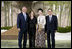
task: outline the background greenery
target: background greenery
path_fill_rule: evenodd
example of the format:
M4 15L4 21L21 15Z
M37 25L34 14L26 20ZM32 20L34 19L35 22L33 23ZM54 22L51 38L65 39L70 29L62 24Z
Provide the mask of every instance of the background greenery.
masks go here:
M57 32L64 33L71 32L71 26L67 26L65 27L58 27L58 28Z
M7 30L8 30L12 28L13 27L1 27L1 31L2 29Z
M71 32L71 26L67 26L65 27L58 27L58 28L57 32L64 33ZM1 27L1 29L3 29L8 30L12 28L13 27Z

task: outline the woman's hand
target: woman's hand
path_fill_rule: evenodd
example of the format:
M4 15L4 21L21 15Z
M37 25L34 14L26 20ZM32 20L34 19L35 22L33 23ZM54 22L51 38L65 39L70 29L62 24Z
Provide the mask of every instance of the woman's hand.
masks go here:
M42 29L42 24L37 25L39 26L38 31L40 32Z
M20 30L20 28L18 28L18 33Z
M39 28L42 29L42 24L39 24Z

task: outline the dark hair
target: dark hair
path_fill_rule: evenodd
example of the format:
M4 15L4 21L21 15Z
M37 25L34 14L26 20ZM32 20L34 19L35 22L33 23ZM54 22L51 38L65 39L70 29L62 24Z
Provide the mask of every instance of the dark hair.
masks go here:
M43 13L43 9L39 8L38 11L41 10Z
M34 15L32 16L35 16L35 14L33 10L32 9L29 13L29 16L31 16L31 12L33 12Z
M50 7L48 10L49 12L49 10L53 11Z
M22 8L24 7L28 8L26 6L22 6Z

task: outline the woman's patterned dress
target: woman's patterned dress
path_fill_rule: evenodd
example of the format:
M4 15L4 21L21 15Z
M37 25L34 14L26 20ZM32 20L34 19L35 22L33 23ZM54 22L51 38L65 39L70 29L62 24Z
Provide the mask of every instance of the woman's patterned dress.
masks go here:
M37 29L35 42L35 47L38 48L45 48L45 33L43 28L41 31L37 31L39 30Z

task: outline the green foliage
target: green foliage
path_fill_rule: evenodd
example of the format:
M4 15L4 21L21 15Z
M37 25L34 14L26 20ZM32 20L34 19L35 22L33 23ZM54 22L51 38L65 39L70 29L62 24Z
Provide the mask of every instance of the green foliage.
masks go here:
M65 27L58 27L58 28L57 32L64 33L70 32L71 30L71 26L66 26L68 27L63 28Z
M12 28L13 27L1 27L1 29L5 29L8 30Z

